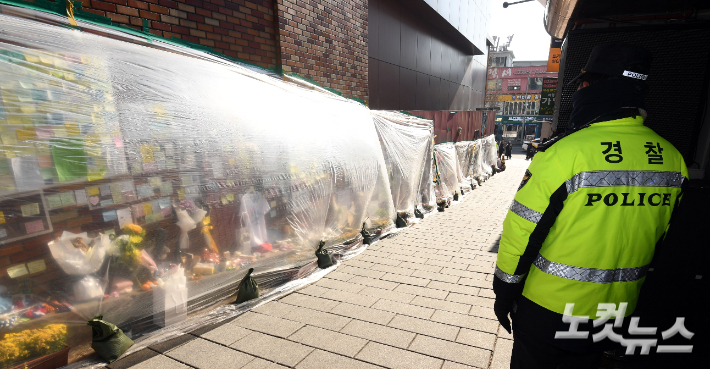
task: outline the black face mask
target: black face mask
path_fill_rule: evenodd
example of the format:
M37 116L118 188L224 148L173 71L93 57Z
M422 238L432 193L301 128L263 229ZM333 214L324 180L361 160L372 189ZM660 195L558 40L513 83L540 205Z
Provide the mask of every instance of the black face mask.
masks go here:
M646 89L643 85L623 79L618 78L599 82L579 90L572 95L573 105L573 110L570 117L569 125L569 129L574 130L591 123L610 120L619 119L639 114L637 109L645 109L644 100Z

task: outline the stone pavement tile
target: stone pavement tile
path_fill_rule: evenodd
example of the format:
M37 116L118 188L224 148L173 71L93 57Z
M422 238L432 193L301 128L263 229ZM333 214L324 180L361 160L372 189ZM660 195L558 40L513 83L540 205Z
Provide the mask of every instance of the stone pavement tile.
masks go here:
M445 361L444 364L441 369L478 369L475 367L469 366L449 361Z
M496 268L492 265L478 265L470 264L467 269L467 270L477 272L486 273L491 274L489 273L494 273L495 269ZM487 262L489 264L493 264L488 262Z
M434 253L432 249L426 251L429 251L427 252L418 252L413 255L413 256L418 257L429 259L444 261L446 262L451 260L452 258L451 256L447 255L443 255L436 253Z
M362 276L372 278L381 278L386 273L372 270L354 267L348 265L344 265L339 268L344 273L352 274L358 276Z
M465 294L475 296L479 293L480 287L473 287L437 281L433 281L427 285L427 288L437 289L460 294Z
M398 260L411 262L423 264L427 264L426 263L428 259L424 258L417 257L398 254L392 254L391 253L390 258Z
M443 269L444 267L449 268L457 269L461 270L466 271L469 265L470 264L463 264L458 262L452 261L428 260L427 264L430 265L437 266L442 268Z
M416 296L414 300L412 300L411 304L416 305L427 307L434 309L454 312L457 313L465 314L469 312L471 308L471 305L463 304L455 302L429 298L420 296Z
M501 326L499 326L497 337L505 339L513 340L513 336L511 331L511 333L509 333Z
M464 278L477 279L485 279L485 278L487 274L483 273L466 271L458 269L450 268L443 268L441 272L441 273L453 275Z
M413 351L440 358L468 365L483 367L488 365L490 358L491 352L487 350L426 336L418 335L408 349Z
M319 350L315 350L300 363L295 367L298 369L371 369L375 369L379 367L364 362L328 352Z
M329 330L307 325L289 337L287 338L290 340L331 352L351 357L358 353L367 342L367 340L336 332Z
M351 318L306 308L301 307L297 307L282 318L310 325L332 330L339 331L352 320Z
M282 303L278 301L271 301L271 302L264 304L253 309L251 311L258 313L267 315L275 317L281 317L289 312L295 308L295 306ZM310 288L315 286L310 286L308 287L298 291L303 293ZM306 293L310 295L312 294Z
M402 315L397 315L388 325L392 327L412 332L439 338L451 341L455 341L460 329L459 327L439 323L428 320L420 319Z
M481 288L478 295L479 296L492 299L495 299L495 294L492 289L485 288Z
M391 300L404 303L409 303L416 295L411 294L396 292L388 290L372 287L367 287L358 294L361 295L375 297L377 298Z
M356 356L356 358L362 360L389 368L398 369L440 369L443 363L443 360L438 359L423 355L413 352L373 342L369 342Z
M168 357L162 355L158 355L130 367L130 369L189 369L190 367L183 364Z
M303 324L298 322L269 316L252 312L246 312L229 324L234 325L251 330L273 335L275 336L284 338L289 336L301 328Z
M446 324L492 333L496 333L498 328L499 322L478 317L467 315L458 314L446 311L436 310L430 320Z
M288 304L312 309L326 312L330 310L339 304L337 301L329 300L317 297L314 297L298 293L291 293L277 301Z
M424 319L429 319L432 315L435 309L424 307L401 303L394 301L381 299L372 306L372 308L382 310L388 311L399 314L411 316Z
M422 270L432 272L439 272L442 268L441 266L433 265L428 265L431 263L426 264L422 264L409 262L401 262L400 267L418 270Z
M391 321L395 314L391 312L364 307L346 303L341 303L331 310L332 313L352 318L370 322L378 324L385 325ZM386 300L378 300L381 301L388 301Z
M346 282L354 278L356 276L355 275L342 272L341 270L336 270L334 271L329 273L323 278L326 279L337 280Z
M255 359L241 369L285 369L286 367L277 364L260 358L255 358Z
M423 287L427 285L430 281L429 279L420 278L400 275L396 274L388 273L383 276L379 277L383 280L406 284L419 286Z
M226 367L233 368L241 368L254 359L252 356L243 353L227 347L202 339L197 339L167 352L164 354L178 361L200 369L222 369Z
M321 297L333 300L369 307L375 303L379 298L365 295L338 290L333 289L323 294Z
M355 277L348 282L359 284L366 286L374 287L383 289L392 290L396 288L399 284L394 282L379 280L381 279L376 279L358 276Z
M490 350L493 350L495 344L496 336L495 334L480 332L482 331L473 330L462 328L457 338L456 337L456 342L478 347Z
M489 298L485 298L476 296L472 296L467 294L452 293L447 296L446 300L451 301L462 303L475 306L482 306L486 307L493 308L494 300Z
M478 287L483 288L492 288L492 282L487 281L483 279L478 279L462 278L456 283L463 285Z
M512 352L513 346L513 341L499 338L496 342L495 350L493 352L493 357L491 361L490 369L506 369L510 368L510 360Z
M428 288L424 287L413 286L404 284L402 284L393 290L399 292L412 294L422 296L439 299L445 299L448 294L448 291ZM433 281L428 284L430 285L436 281Z
M379 251L375 251L371 250L368 248L360 255L365 256L372 256L378 258L389 258L390 254L389 252L385 252L381 250ZM385 241L380 241L380 245L383 242Z
M497 320L497 317L495 315L493 308L489 308L480 306L473 306L469 312L469 315L471 315L489 319L493 320Z
M308 347L301 344L257 332L254 332L237 342L229 346L243 352L288 366L294 366L302 360L313 351L313 348Z
M368 255L362 255L357 258L361 260L374 263L375 264L380 264L384 265L399 266L402 262L403 261L379 257Z
M330 289L314 285L308 285L307 287L297 290L300 293L316 297L319 297L324 293Z
M412 275L414 277L425 278L434 281L439 281L451 283L456 283L460 277L439 273L441 272L432 272L420 270L416 270Z
M347 261L346 265L358 267L359 268L368 269L374 265L374 263L361 260L358 260L356 257L355 259L349 260Z
M416 251L416 250L412 248L407 246L397 245L392 245L383 250L392 254L390 257L394 256L394 254L404 256L412 256Z
M330 279L326 279L325 278L316 282L315 286L317 286L332 289L340 290L352 293L357 293L363 289L364 289L364 286L348 282L346 282Z
M253 332L249 330L230 323L221 326L217 328L205 333L200 335L202 338L225 345L230 345L235 342L252 333Z
M374 265L371 269L373 270L380 271L388 273L401 274L399 275L409 276L416 271L413 269L405 268L386 265L382 265L376 264L378 265Z
M415 337L414 333L408 332L401 330L384 326L357 320L354 320L339 332L346 334L397 347L406 349Z

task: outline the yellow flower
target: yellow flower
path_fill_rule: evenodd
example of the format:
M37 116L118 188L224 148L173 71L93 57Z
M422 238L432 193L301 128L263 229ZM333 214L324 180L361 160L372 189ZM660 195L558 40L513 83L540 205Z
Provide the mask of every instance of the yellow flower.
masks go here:
M143 229L139 225L133 224L128 224L124 229L125 232L130 233L128 232L135 234L141 234L143 233Z

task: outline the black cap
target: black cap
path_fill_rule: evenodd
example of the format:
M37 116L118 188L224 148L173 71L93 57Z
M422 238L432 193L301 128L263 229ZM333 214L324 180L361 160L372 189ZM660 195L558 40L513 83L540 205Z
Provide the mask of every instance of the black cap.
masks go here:
M612 76L624 77L637 81L646 81L652 60L652 56L651 52L642 47L626 43L617 42L599 45L594 48L591 53L585 67L580 74L567 84L569 85L574 84L584 79L585 72L592 72Z

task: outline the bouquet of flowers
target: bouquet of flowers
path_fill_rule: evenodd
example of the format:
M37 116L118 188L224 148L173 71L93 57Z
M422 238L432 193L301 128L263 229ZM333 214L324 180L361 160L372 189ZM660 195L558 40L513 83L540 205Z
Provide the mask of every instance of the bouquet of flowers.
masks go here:
M66 339L66 326L62 324L51 324L39 329L30 329L22 331L18 333L8 333L0 343L0 367L5 368L19 361L27 359L31 359L50 354L60 350L64 347Z

